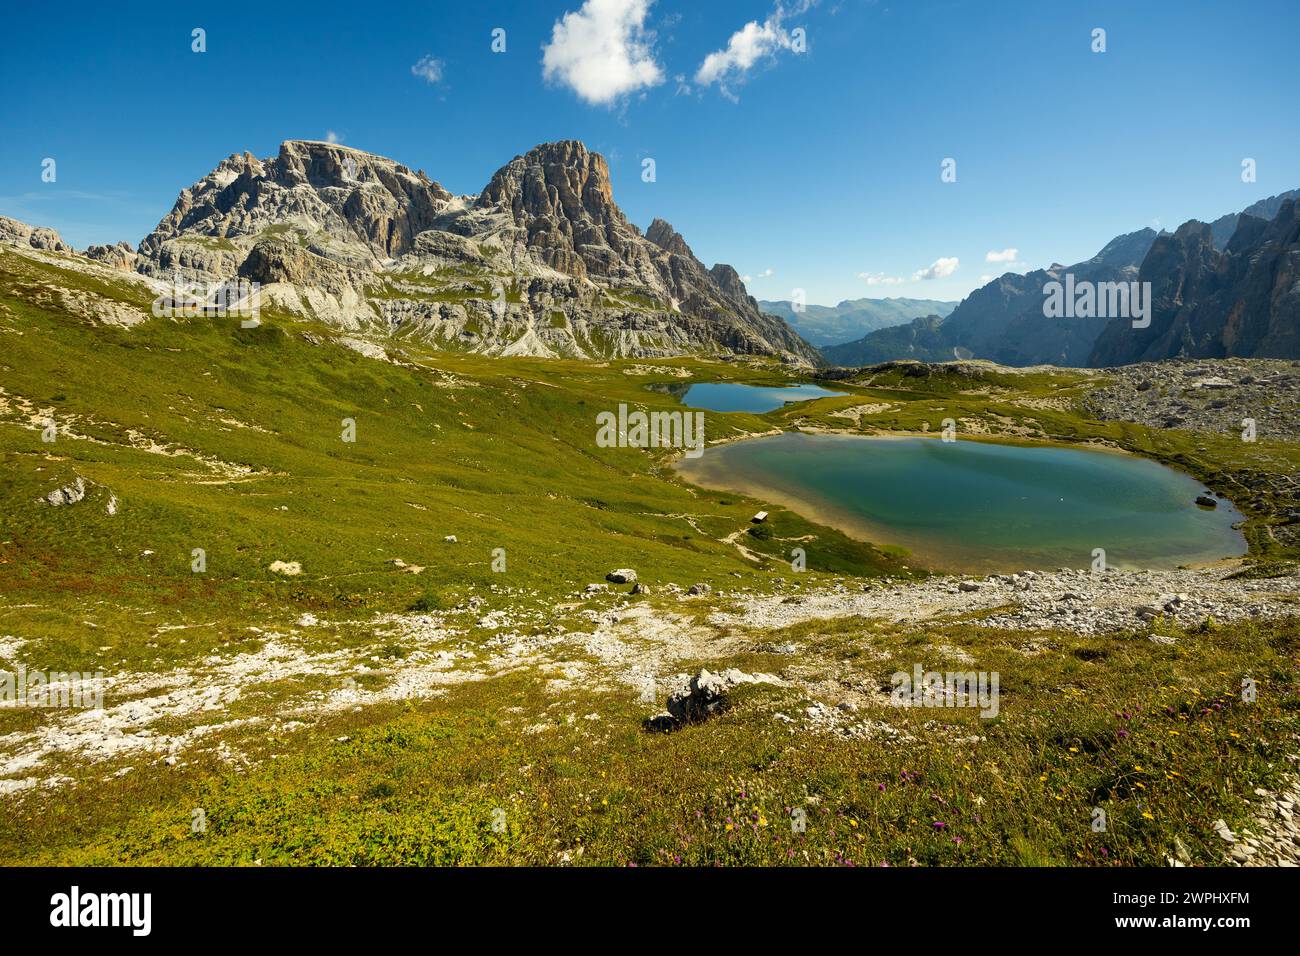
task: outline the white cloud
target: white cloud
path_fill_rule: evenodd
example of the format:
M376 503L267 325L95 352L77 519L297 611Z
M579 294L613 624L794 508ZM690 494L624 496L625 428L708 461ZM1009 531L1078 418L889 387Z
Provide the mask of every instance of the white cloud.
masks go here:
M774 270L771 268L766 268L755 276L745 275L741 277L743 282L748 284L756 279L764 279L770 277L774 274Z
M578 12L567 12L554 24L551 41L543 46L543 75L545 80L566 85L587 103L609 105L627 94L663 83L664 72L654 58L653 43L654 35L643 26L653 0L586 0Z
M895 285L902 284L905 280L901 277L888 275L884 273L868 273L864 272L858 274L858 277L866 281L867 286L886 285Z
M991 263L1008 263L1015 262L1018 258L1018 248L1007 248L999 251L990 251L986 253L985 261Z
M709 53L703 60L694 77L696 84L708 86L718 82L725 96L734 100L735 96L727 88L726 83L742 80L747 72L760 60L775 56L778 51L795 47L791 33L784 28L783 22L787 16L802 14L815 4L816 0L800 0L794 11L787 11L780 2L762 24L755 20L749 22L730 36L726 48Z
M784 46L789 46L789 35L770 19L760 26L755 20L747 23L743 28L732 35L725 50L716 51L707 55L695 75L696 82L706 86L727 79L731 73L744 74L761 58Z
M426 80L429 84L436 84L441 82L445 65L443 61L436 58L431 55L424 55L411 68L411 73Z
M326 142L332 144L341 144L344 138L333 130L328 130L326 136Z
M959 259L955 257L944 257L938 259L928 267L917 271L913 274L912 281L924 281L947 277L953 274L959 266Z

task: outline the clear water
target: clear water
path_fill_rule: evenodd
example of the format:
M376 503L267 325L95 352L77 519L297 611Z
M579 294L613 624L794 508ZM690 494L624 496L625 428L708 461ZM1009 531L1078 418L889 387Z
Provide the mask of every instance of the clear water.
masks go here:
M682 397L683 403L692 407L721 412L744 412L760 414L779 408L784 404L831 396L838 396L846 393L829 391L818 386L807 384L786 387L760 386L731 383L698 383L690 386Z
M1145 459L1121 454L1044 445L1020 446L961 440L783 433L775 436L709 447L700 459L683 459L679 466L682 476L696 485L742 493L778 504L873 543L905 546L920 563L951 570L992 571L1091 567L1094 549L1104 548L1108 566L1162 568L1210 562L1246 552L1244 536L1231 526L1243 517L1226 499L1211 511L1193 503L1205 487L1189 476Z

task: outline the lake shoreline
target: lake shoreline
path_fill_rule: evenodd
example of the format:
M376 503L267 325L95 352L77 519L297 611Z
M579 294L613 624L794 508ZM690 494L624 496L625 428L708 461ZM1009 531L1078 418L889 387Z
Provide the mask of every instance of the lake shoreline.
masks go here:
M961 547L933 540L927 542L871 520L809 494L771 483L720 464L711 470L706 457L688 459L678 453L669 464L679 479L702 490L743 495L756 501L776 505L865 543L902 552L911 565L933 574L1002 573L1032 567L1042 570L1061 565L1054 561L1006 559L971 560L969 549L963 559ZM1053 448L1075 452L1106 452L1127 460L1159 466L1189 482L1207 487L1201 479L1174 465L1109 443L1096 441L1068 442L1018 436L964 436L956 441L1015 448ZM880 429L869 434L847 429L800 426L732 436L711 442L705 447L725 446L788 435L881 441L910 441L920 438L943 439L939 433ZM1199 560L1150 559L1136 562L1118 561L1114 566L1132 570L1155 570L1175 567L1200 568L1238 567L1251 556L1249 542L1240 531L1247 518L1228 499L1219 497L1219 508L1230 509L1237 519L1232 524L1243 553Z

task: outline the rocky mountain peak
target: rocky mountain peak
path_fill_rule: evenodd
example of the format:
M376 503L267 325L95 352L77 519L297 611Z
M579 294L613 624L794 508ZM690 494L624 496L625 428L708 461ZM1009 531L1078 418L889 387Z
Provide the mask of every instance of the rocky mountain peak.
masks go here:
M205 259L191 250L166 249L168 243L195 237L230 240L242 237L253 237L269 227L297 224L306 232L323 232L337 242L359 247L353 257L393 258L411 249L415 235L431 227L454 197L438 184L392 160L349 147L323 142L292 140L283 142L276 158L261 161L248 152L233 154L197 183L182 191L170 214L140 244L140 252L169 260L168 265L204 269ZM224 263L207 271L224 271Z
M524 214L535 217L550 216L575 222L587 218L597 223L614 222L626 226L626 221L614 203L608 165L603 156L588 150L580 141L567 140L539 145L522 156L518 156L495 173L478 199L478 207L501 207L510 210L517 220Z
M661 218L655 218L650 225L645 234L646 239L668 252L685 257L695 258L693 253L683 238L675 231L671 225Z

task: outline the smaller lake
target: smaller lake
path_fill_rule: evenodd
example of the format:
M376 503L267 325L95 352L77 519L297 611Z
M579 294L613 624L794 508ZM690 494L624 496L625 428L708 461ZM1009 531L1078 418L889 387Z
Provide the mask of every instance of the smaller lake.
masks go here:
M690 386L680 400L688 406L720 412L742 412L762 414L790 403L847 394L827 390L815 385L803 384L792 386L760 386L732 383L698 383Z
M1048 445L1012 445L913 437L880 437L786 432L778 435L707 447L702 458L681 460L676 467L683 478L699 486L740 493L773 503L877 545L902 545L927 566L951 571L994 572L1026 569L1089 568L1096 548L1105 549L1107 566L1126 568L1171 568L1183 564L1204 564L1246 553L1244 536L1231 526L1243 517L1229 501L1220 498L1214 510L1193 503L1205 486L1191 477L1153 461L1119 453Z

